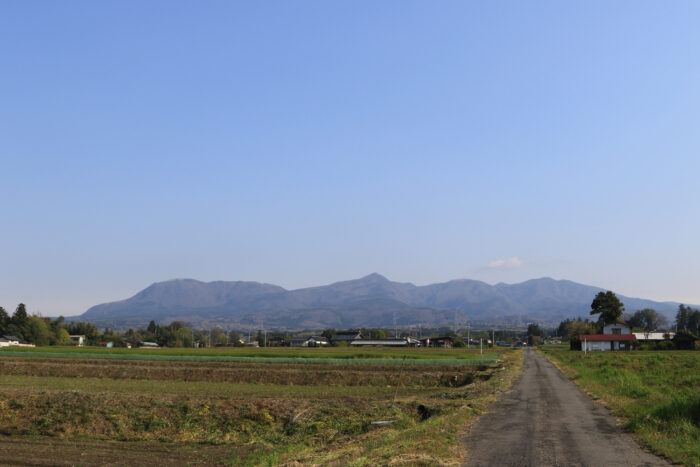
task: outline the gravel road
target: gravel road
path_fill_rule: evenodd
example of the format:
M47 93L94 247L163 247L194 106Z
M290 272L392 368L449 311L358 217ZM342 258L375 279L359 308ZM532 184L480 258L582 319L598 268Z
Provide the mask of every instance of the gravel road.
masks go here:
M622 430L608 410L597 404L583 393L543 356L527 348L524 352L524 373L509 392L474 424L470 432L463 440L469 452L467 466L651 466L670 465L663 459L642 450L628 433Z

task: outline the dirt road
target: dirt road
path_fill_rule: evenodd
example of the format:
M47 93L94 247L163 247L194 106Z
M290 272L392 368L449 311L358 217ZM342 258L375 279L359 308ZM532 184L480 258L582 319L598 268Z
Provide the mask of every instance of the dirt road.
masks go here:
M544 357L527 348L524 352L524 373L509 392L483 416L474 425L464 441L469 453L467 466L650 466L669 465L665 460L644 451L638 446L629 434L623 432L607 409L595 403L583 393Z

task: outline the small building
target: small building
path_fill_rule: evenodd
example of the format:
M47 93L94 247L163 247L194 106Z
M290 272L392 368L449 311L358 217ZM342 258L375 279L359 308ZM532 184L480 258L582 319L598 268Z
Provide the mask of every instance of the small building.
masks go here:
M313 336L306 338L299 338L290 340L290 347L324 347L330 345L330 342L326 337L322 336Z
M632 342L636 341L636 337L632 334L623 334L619 335L609 334L597 334L593 335L579 335L583 351L590 351L627 350L631 350L632 346Z
M19 346L20 344L20 339L15 336L7 335L0 337L0 347Z
M274 347L282 347L289 346L289 343L286 337L275 336L271 337L268 341L268 345Z
M331 343L335 345L339 343L346 342L344 343L350 344L353 340L363 339L362 333L358 330L348 330L344 331L339 331L334 334L331 339Z
M330 345L330 341L326 337L322 336L311 336L307 341L307 346L310 347L319 347L328 346Z
M451 348L453 340L452 337L446 336L440 336L434 337L424 338L420 340L422 347L430 347L447 348Z
M556 337L548 337L544 339L544 344L562 344L562 338L558 336L554 336Z
M639 332L637 333L631 333L635 335L637 341L644 343L654 343L673 340L675 335L674 332Z
M420 347L421 343L419 340L411 337L406 337L404 338L371 339L360 339L350 342L351 347L376 346L401 347Z
M81 347L85 346L86 342L86 336L84 335L70 335L70 345Z
M99 341L98 346L108 348L112 348L114 347L114 343L113 341L109 341L107 342L100 342Z

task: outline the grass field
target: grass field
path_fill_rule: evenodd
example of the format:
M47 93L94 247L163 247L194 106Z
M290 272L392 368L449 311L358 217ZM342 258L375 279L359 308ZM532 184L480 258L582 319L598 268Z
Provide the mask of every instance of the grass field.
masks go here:
M600 399L624 420L624 426L635 433L642 442L656 452L666 456L675 462L690 465L700 465L700 351L643 351L621 352L589 352L571 351L566 347L545 346L541 349L559 368L585 390Z
M370 465L396 463L432 465L458 465L465 455L457 439L469 421L514 380L520 364L520 352L511 350L482 357L476 350L440 349L206 349L163 349L157 350L38 348L18 352L0 351L0 436L9 441L25 440L24 445L51 446L51 451L69 454L76 439L88 444L92 453L115 449L124 463L132 445L136 457L150 446L158 452L166 444L170 453L181 450L187 460L198 446L210 445L205 463L237 465L282 465L331 464ZM220 357L251 358L255 360L227 361ZM372 421L390 421L387 425L372 425ZM295 359L291 364L276 359ZM24 457L33 451L27 447Z
M133 360L193 361L200 362L214 361L223 362L260 363L346 364L399 365L457 365L491 363L498 359L498 354L488 352L483 354L473 351L468 352L462 349L386 349L320 348L304 349L282 348L244 349L235 348L215 349L136 349L112 348L40 347L42 348L5 348L0 351L0 356L26 356L52 358L75 358Z

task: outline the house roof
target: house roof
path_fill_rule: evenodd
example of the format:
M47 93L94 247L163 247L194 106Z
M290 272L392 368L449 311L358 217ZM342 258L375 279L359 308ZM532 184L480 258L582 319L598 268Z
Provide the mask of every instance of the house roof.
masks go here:
M396 346L406 346L410 342L406 339L358 339L352 341L350 345L358 346L365 345L373 345Z
M635 334L593 334L591 335L579 335L580 340L593 341L635 341L636 339Z
M7 335L3 336L3 338L9 341L19 341L20 339L18 337L10 335Z
M331 339L336 341L341 340L352 340L357 339L359 335L361 338L361 334L360 331L341 331L336 333L335 333Z
M640 333L632 333L636 336L637 340L662 340L671 339L675 336L674 332L644 332Z

